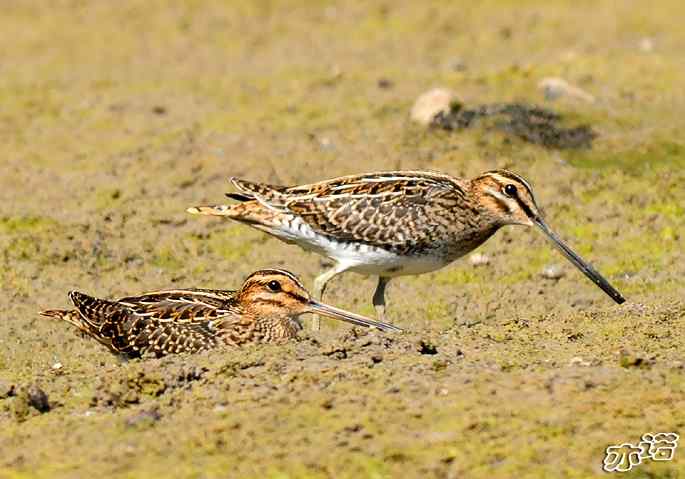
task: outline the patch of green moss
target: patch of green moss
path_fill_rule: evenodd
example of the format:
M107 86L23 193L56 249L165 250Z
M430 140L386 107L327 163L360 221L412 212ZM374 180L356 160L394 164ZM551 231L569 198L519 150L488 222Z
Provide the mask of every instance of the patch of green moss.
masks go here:
M650 204L645 210L646 213L651 213L660 215L670 220L678 220L685 216L685 207L683 204L671 201L660 201Z
M150 264L168 271L177 271L184 267L184 262L179 257L175 249L172 246L166 245L165 246L161 246L155 250L155 253Z
M29 216L18 216L0 218L0 253L10 267L12 261L20 261L42 266L61 261L61 257L69 253L65 244L54 241L54 237L64 234L64 228L58 223L50 218ZM2 268L0 268L0 274L4 274ZM15 273L9 275L16 277Z
M460 266L462 267L458 267L443 269L436 273L434 279L438 284L445 285L455 285L472 284L479 281L480 279L479 275L472 269L465 265Z
M32 216L13 216L11 217L4 217L0 218L0 232L8 234L17 233L35 233L47 230L48 229L57 225L57 222L49 218Z
M199 242L207 248L209 254L216 255L230 261L236 261L245 257L254 247L256 242L265 241L264 235L241 225L235 225L218 231L213 231L208 238L200 238L195 235L190 236L191 241Z
M443 329L452 326L453 319L449 313L449 308L445 301L431 301L426 306L424 315L426 324L429 324L431 329Z
M95 194L91 204L98 211L102 211L111 209L115 208L121 197L122 193L121 188L103 188L98 190Z
M599 152L591 150L587 151L570 152L567 157L568 161L573 165L580 168L597 169L604 169L608 168L619 169L627 173L636 174L653 169L661 169L677 167L683 167L685 163L685 146L671 139L659 140L639 145L629 150L615 151L605 151Z
M672 248L676 246L677 242L668 233L653 237L650 241L644 241L644 238L632 238L628 240L619 241L615 244L610 258L607 258L603 271L607 276L610 276L641 271L657 270L664 267L668 267L669 259L671 255Z
M3 250L7 258L15 260L40 260L40 243L38 239L30 237L17 237Z
M534 249L526 248L524 249L520 248L514 249L508 252L509 255L519 258L519 267L508 269L506 273L497 277L498 283L506 285L528 280L540 274L545 265L555 262L561 262L565 261L555 250L551 244L543 244L542 247Z
M584 244L591 244L593 239L597 239L599 227L589 222L583 221L585 222L575 222L567 227L564 236L568 238L572 238L582 240Z

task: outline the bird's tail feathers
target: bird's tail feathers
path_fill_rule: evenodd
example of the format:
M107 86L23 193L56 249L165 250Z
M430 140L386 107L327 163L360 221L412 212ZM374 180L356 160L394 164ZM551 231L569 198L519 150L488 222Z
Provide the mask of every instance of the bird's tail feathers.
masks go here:
M40 315L48 317L53 317L59 319L63 319L66 315L70 314L73 310L66 310L53 309L49 310L44 310L39 312Z
M287 187L262 183L256 183L231 176L230 181L240 193L228 193L227 196L234 199L239 199L244 202L243 198L250 200L255 200L263 206L268 209L275 212L287 212L287 195L284 193Z
M219 216L235 216L231 205L207 205L205 206L197 206L191 207L186 210L189 213L198 215Z
M249 195L244 193L232 192L228 192L230 193L225 193L225 196L231 199L242 202L254 200L255 199L253 195Z
M57 319L62 320L74 326L80 330L88 333L90 329L84 321L80 313L76 310L66 310L52 309L50 310L44 310L39 312L40 315Z
M255 196L270 197L276 195L284 191L287 188L283 186L254 182L235 177L230 177L229 180L238 191L253 200Z

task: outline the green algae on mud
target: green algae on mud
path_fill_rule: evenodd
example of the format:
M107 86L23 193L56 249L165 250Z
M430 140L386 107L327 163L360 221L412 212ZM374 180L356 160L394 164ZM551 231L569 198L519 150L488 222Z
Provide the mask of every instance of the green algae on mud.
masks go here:
M490 0L471 4L435 2L320 3L297 0L221 4L127 0L118 4L15 2L4 6L0 34L7 44L0 84L2 146L0 194L0 477L74 477L95 471L113 477L301 477L600 477L605 446L638 440L647 431L682 431L685 424L684 290L685 266L682 244L685 167L680 134L685 128L682 58L683 30L673 24L684 6L673 0L652 8L634 3ZM139 290L178 286L232 288L254 269L277 266L291 269L310 283L322 260L239 224L188 217L184 209L195 204L222 202L231 174L281 184L310 182L347 173L396 169L434 169L465 177L505 166L528 178L551 226L627 296L625 306L613 306L533 229L506 227L480 248L491 262L475 269L465 258L434 274L396 279L389 285L390 316L409 332L389 337L327 324L322 332L283 346L220 351L200 355L123 362L63 325L37 316L38 310L67 304L66 291L77 288L113 298ZM572 123L589 123L599 134L591 150L552 152L491 131L428 132L408 122L408 110L418 94L438 84L453 88L466 104L505 102L545 103ZM350 274L335 278L326 301L369 315L372 279ZM535 85L548 76L559 76L591 92L598 100L589 105L566 99L548 105ZM625 477L680 477L685 469L680 449L672 462L643 463ZM47 394L51 409L42 412L18 395L35 384ZM540 272L548 264L559 264L567 274L556 280L541 279ZM640 48L649 38L652 51Z
M599 169L611 168L634 174L639 174L641 170L668 170L674 168L681 168L685 163L685 145L681 143L674 137L664 140L635 145L631 145L630 149L615 151L606 151L601 155L596 154L590 155L581 152L570 155L569 160L571 164L580 168Z

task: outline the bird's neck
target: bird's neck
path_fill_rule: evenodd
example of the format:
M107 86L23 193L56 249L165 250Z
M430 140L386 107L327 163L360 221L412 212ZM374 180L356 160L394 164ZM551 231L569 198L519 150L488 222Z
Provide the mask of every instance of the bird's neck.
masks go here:
M449 244L448 249L448 257L452 260L462 257L478 247L491 237L502 225L493 221L486 224L474 225L471 227L467 227L459 231L458 237L454 238Z

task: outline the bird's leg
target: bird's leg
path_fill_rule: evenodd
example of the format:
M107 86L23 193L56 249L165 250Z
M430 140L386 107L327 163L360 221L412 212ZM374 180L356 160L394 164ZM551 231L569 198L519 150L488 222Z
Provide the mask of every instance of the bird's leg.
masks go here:
M373 304L376 311L377 320L385 323L385 290L390 278L388 277L379 276L379 278L377 286L373 296Z
M341 268L339 264L335 266L319 275L315 280L313 289L314 295L319 301L323 301L323 297L327 284L332 278L345 270L345 268ZM312 330L316 331L320 330L320 321L321 317L318 315L314 315L312 322Z

